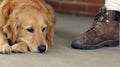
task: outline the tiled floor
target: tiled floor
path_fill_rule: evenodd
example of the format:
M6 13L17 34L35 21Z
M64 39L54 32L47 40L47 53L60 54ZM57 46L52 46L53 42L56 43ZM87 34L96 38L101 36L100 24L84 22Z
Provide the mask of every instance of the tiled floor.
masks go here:
M90 27L93 20L91 17L79 16L66 15L62 14L57 14L57 21L55 29L55 44L54 46L49 48L48 52L44 54L36 53L32 53L14 54L6 55L0 54L0 67L120 67L120 47L116 47L110 48L105 47L100 49L92 50L76 50L71 48L70 45L73 38L79 33L81 33L85 31Z

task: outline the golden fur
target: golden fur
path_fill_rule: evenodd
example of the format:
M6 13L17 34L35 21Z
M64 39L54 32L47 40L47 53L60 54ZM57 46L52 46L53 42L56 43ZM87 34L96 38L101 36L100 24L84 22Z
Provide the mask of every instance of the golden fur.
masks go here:
M53 9L47 4L46 4L44 0L0 0L0 52L3 53L11 53L12 51L17 52L28 52L29 50L33 52L38 52L38 51L37 47L41 45L41 44L46 46L46 52L47 50L49 45L50 47L53 43L53 39L54 31L53 33L55 22L55 17ZM9 46L8 41L8 39L11 40L11 46Z

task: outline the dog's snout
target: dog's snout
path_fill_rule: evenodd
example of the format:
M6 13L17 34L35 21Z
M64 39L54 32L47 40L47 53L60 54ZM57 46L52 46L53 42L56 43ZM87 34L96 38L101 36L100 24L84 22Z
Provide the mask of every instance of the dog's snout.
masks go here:
M44 53L46 50L46 46L42 44L39 46L38 45L38 49L40 53Z

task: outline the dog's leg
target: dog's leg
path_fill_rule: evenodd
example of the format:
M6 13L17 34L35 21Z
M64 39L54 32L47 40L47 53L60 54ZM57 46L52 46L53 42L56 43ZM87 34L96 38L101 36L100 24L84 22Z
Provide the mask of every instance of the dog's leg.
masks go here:
M0 31L0 53L3 54L8 54L12 52L12 50L8 43L7 39L1 30Z
M14 44L12 47L12 51L15 53L24 53L29 51L29 49L26 43L22 42L21 42Z

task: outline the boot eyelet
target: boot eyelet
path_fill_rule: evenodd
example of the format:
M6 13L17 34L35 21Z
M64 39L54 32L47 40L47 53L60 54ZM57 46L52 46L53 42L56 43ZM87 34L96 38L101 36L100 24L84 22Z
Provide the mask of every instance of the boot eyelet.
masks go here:
M106 15L109 15L108 11L107 13L106 11Z
M106 20L106 22L109 22L109 20Z

